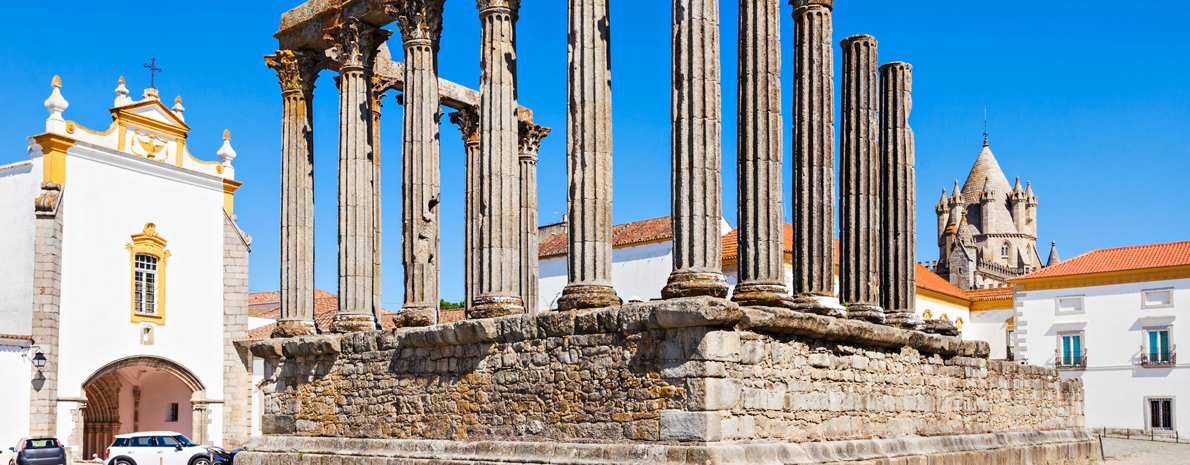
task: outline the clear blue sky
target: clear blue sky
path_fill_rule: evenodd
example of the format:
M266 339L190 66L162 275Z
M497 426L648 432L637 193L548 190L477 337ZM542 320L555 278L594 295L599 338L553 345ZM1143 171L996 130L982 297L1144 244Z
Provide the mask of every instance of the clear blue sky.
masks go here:
M1190 2L1161 0L1126 6L1116 1L1044 1L1013 5L989 1L930 1L838 0L835 12L834 44L851 34L870 33L880 41L880 61L904 61L914 64L914 107L910 122L917 136L918 260L936 259L934 206L942 188L964 179L981 146L984 107L988 109L991 146L1007 176L1031 180L1039 199L1039 247L1043 256L1055 239L1064 258L1098 248L1190 239L1190 197L1185 186L1190 168L1190 38L1184 33ZM276 290L278 283L280 93L276 78L260 57L276 50L275 32L281 14L296 1L171 2L128 0L116 3L66 0L58 2L5 2L0 8L0 28L8 37L0 43L0 164L26 158L26 137L43 132L52 75L62 75L69 118L94 128L106 128L117 79L124 75L135 97L150 79L142 64L154 56L165 71L156 82L164 101L182 95L192 129L187 145L197 157L214 160L224 128L231 130L238 179L246 183L236 196L240 225L254 237L251 259L251 291ZM615 221L624 222L668 215L670 2L612 0L615 167ZM537 122L556 129L543 143L539 167L541 223L557 220L565 209L566 1L524 1L518 28L520 103L535 110ZM319 79L315 100L318 287L335 292L337 91L328 71ZM442 125L442 296L455 301L462 299L462 144L454 125ZM384 305L395 311L402 301L400 238L400 108L391 95L385 102L382 126L385 209ZM474 88L478 85L479 26L473 1L453 0L447 2L440 58L440 76ZM721 2L721 27L723 91L724 215L735 225L736 2ZM793 23L788 5L782 5L787 181L790 173L790 120Z

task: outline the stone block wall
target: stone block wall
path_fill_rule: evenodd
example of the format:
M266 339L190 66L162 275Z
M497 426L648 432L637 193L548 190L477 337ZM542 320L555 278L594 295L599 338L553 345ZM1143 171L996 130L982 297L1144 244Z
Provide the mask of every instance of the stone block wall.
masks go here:
M719 299L684 299L673 301L641 303L581 312L550 312L442 324L431 327L266 340L251 346L254 354L266 359L263 431L268 435L411 439L706 443L740 440L819 441L1070 429L1082 427L1082 388L1079 380L1061 380L1054 370L988 361L988 344L852 321L759 307L740 308Z
M252 404L252 357L246 348L233 342L248 336L248 285L250 237L238 228L233 218L223 212L223 267L224 271L223 314L223 365L224 369L223 386L224 400L222 406L222 444L229 449L245 445L251 434Z

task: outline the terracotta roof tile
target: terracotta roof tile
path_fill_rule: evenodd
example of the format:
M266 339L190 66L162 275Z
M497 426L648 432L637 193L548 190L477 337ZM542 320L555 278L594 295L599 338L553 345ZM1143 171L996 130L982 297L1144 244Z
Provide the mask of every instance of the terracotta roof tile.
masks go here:
M920 264L916 264L916 284L918 288L929 290L961 299L969 300L965 292Z
M966 290L967 299L975 302L999 300L1009 300L1013 299L1014 291L1012 287L999 287L995 288Z
M722 238L722 252L724 261L730 261L738 259L738 228L735 228ZM788 223L784 223L783 228L783 251L787 253L792 253L793 235L793 226ZM839 239L834 239L834 261L835 265L839 265Z
M22 335L4 334L0 334L0 339L21 340L25 340L32 341L35 339L30 335Z
M1140 269L1184 265L1190 264L1190 241L1175 242L1095 250L1025 275L1010 279L1011 282L1037 278Z
M621 224L613 226L613 247L618 247L647 242L672 238L671 220L669 216ZM554 234L539 243L539 257L544 258L567 254L567 234Z
M275 303L279 303L280 295L280 291L273 291L269 292L265 292L249 293L249 305L251 306ZM315 299L319 299L331 297L335 297L337 295L317 288L315 290Z
M329 327L337 310L337 295L316 288L315 313L315 324L321 331ZM280 318L280 308L254 307L250 305L263 305L259 303L250 303L249 316L256 318L264 318L276 320ZM275 326L274 322L251 330L247 338L238 339L235 341L253 341L269 338ZM382 308L381 326L385 329L392 329L396 327L392 317L395 313ZM276 291L255 294L279 294ZM277 303L273 301L264 301L263 304Z

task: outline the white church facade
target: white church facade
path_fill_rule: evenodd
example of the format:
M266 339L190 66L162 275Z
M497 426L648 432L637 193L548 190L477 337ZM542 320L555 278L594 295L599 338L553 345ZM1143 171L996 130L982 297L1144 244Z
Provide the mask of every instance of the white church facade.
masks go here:
M138 102L130 98L121 77L109 128L94 130L63 118L68 105L55 76L45 133L28 138L28 160L0 166L0 257L0 356L0 413L0 442L11 444L24 435L55 436L68 446L75 459L101 456L115 434L156 430L177 431L200 443L231 444L246 440L250 426L247 356L230 342L247 334L248 257L250 238L234 223L235 155L226 132L215 162L197 158L187 149L188 128L179 96L172 108L160 102L156 89L148 88Z

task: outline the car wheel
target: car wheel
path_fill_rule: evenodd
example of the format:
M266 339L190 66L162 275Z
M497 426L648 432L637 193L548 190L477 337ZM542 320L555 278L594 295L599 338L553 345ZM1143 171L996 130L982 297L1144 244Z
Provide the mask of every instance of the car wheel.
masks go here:
M190 462L190 465L211 465L211 460L207 457L197 457Z
M130 462L122 459L115 461L113 465L132 465Z

